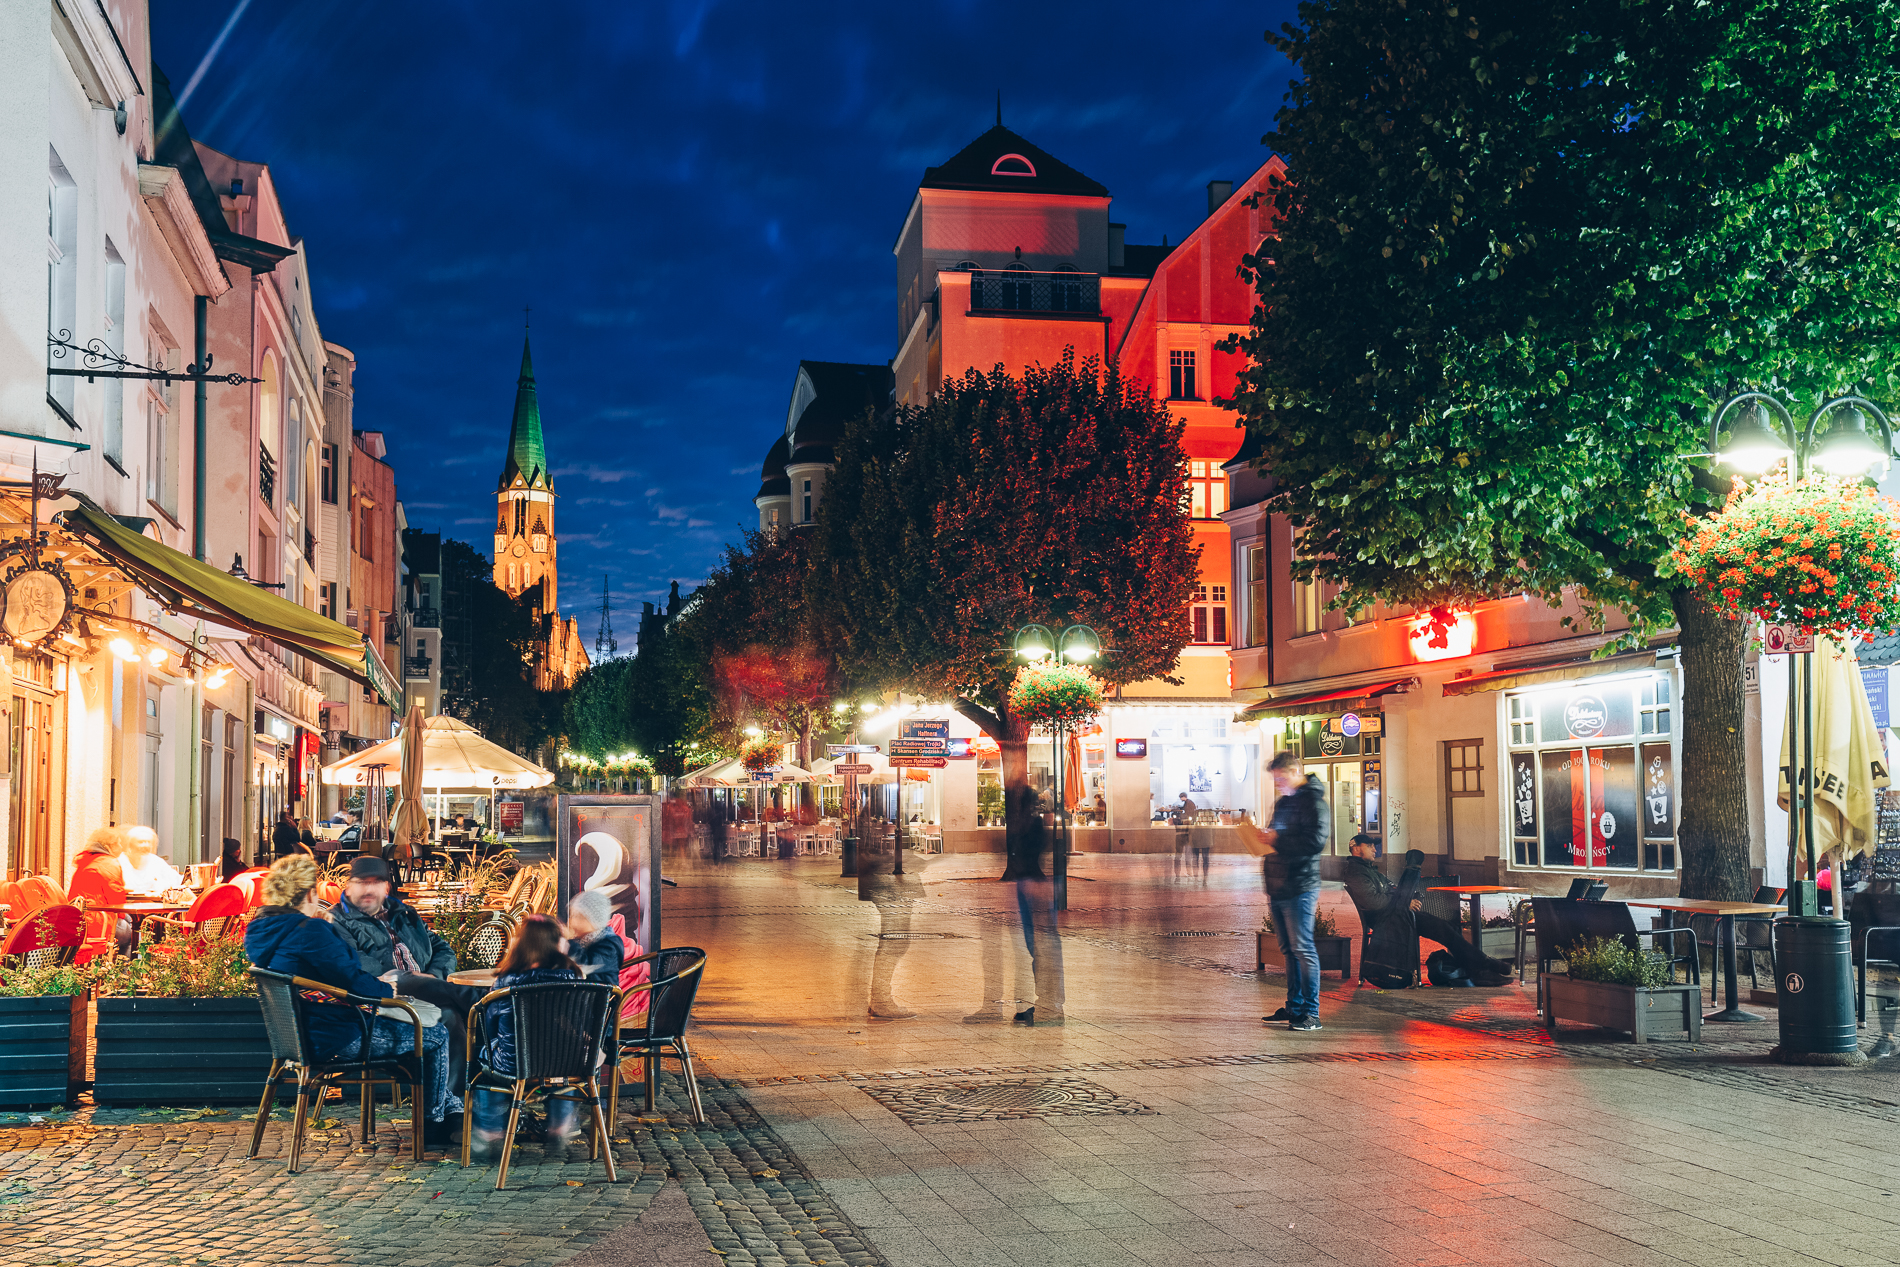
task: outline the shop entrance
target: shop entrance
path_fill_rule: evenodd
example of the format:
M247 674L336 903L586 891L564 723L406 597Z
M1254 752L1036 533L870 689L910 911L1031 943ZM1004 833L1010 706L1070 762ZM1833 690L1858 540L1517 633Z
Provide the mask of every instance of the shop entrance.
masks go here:
M1310 771L1327 784L1327 799L1331 814L1331 838L1327 852L1337 855L1348 855L1352 837L1362 830L1362 812L1364 789L1362 762L1343 760L1309 767Z

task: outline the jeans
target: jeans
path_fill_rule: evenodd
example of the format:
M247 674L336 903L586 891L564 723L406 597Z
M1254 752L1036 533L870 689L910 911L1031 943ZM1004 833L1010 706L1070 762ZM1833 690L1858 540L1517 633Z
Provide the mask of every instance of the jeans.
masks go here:
M1019 915L1026 948L1031 958L1036 992L1037 1023L1047 1023L1062 1019L1065 1013L1065 989L1062 942L1054 904L1054 885L1052 880L1039 877L1023 877L1016 880Z
M1288 899L1273 899L1270 904L1271 916L1279 946L1287 966L1288 988L1286 1009L1292 1019L1316 1017L1320 969L1314 938L1314 925L1319 892L1315 889Z
M490 1087L480 1087L473 1091L471 1116L474 1131L470 1143L487 1147L498 1143L504 1133L512 1097L508 1092ZM581 1103L571 1099L549 1097L545 1102L546 1116L546 1141L550 1148L556 1147L579 1134Z
M460 1097L451 1093L448 1069L448 1031L442 1024L423 1029L424 1050L421 1063L425 1078L426 1112L429 1122L442 1122L448 1113L464 1111ZM406 1019L401 1021L379 1016L372 1022L370 1059L382 1059L414 1051L414 1025ZM360 1059L362 1041L359 1035L335 1055L340 1060Z

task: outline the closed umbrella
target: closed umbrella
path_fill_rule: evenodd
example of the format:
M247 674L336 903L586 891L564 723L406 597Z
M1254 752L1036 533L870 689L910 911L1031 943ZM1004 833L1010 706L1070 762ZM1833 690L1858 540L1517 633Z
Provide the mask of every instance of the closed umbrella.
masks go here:
M1082 758L1080 736L1072 732L1066 737L1064 757L1065 764L1063 793L1065 809L1072 812L1081 798L1081 772Z
M1839 861L1874 849L1877 791L1890 783L1879 727L1868 702L1853 649L1826 637L1816 639L1813 663L1813 766L1815 851L1835 858L1835 874L1839 876ZM1783 733L1778 805L1790 809L1789 775L1795 766L1792 733ZM1797 690L1796 718L1803 716Z
M399 797L391 825L391 834L395 858L404 860L426 851L429 834L429 821L422 799L424 760L424 722L420 706L412 704L398 740L401 752Z

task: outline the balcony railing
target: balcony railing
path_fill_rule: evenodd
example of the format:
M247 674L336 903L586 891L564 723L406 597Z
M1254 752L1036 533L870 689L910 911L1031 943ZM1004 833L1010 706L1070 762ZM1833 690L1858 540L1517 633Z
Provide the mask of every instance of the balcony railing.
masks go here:
M440 609L435 607L421 607L413 610L411 617L411 625L415 628L440 628Z
M1014 269L1001 271L971 271L971 311L1004 312L1099 314L1100 309L1099 275L1075 272L1035 272Z
M427 680L430 675L430 669L434 658L424 655L414 655L406 658L404 662L406 680Z
M276 463L270 452L260 445L259 454L259 467L258 484L260 497L266 506L274 506Z

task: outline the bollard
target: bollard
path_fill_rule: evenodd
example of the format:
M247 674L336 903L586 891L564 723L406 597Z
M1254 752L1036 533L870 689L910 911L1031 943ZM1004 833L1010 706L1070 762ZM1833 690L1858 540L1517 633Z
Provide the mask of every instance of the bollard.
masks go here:
M858 838L854 835L847 835L841 839L841 877L855 877L858 872L857 854L858 850Z
M1773 1055L1781 1063L1819 1065L1858 1065L1865 1061L1858 1048L1858 1031L1854 1000L1850 926L1846 921L1819 917L1783 917L1774 923L1780 1042Z

